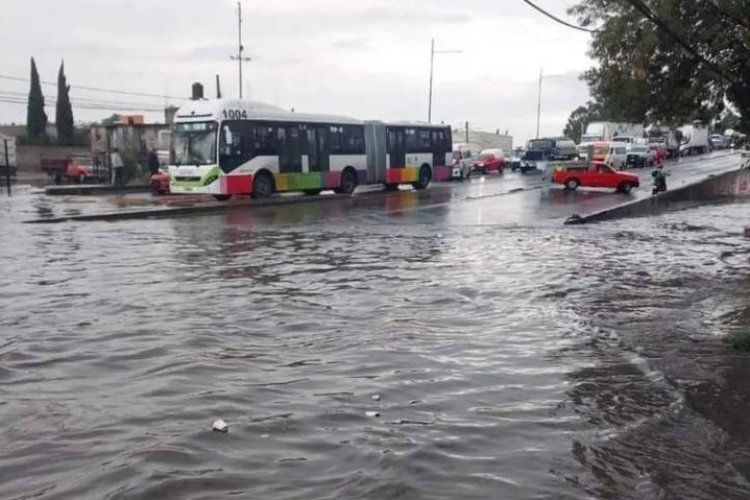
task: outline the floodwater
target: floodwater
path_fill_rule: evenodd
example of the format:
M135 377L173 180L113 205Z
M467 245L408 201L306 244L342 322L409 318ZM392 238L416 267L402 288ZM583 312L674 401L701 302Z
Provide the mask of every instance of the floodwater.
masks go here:
M442 203L424 207L408 192L369 207L329 202L179 219L27 226L19 222L54 209L56 203L24 192L0 201L0 497L17 499L186 498L340 499L635 498L748 498L750 494L749 359L730 352L719 338L750 320L748 242L740 234L748 219L747 205L729 205L583 227L563 227L559 221L530 221L499 210L487 214L487 203ZM226 419L230 433L211 432L212 421Z

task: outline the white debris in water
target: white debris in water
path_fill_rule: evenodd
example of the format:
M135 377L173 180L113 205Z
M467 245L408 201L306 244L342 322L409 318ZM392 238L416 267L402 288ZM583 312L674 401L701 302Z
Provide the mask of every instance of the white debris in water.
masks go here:
M228 431L228 424L222 419L218 419L213 422L212 427L213 430L219 432L227 433Z
M375 411L366 411L365 414L367 417L376 418L380 416L380 413Z
M379 394L373 394L371 397L372 400L375 401L380 401L381 397Z

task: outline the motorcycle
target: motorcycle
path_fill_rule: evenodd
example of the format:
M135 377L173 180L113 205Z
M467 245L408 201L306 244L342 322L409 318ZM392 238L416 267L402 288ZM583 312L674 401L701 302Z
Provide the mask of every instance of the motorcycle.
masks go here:
M655 195L661 192L666 192L667 190L666 175L660 170L656 170L652 172L652 176L654 180L652 191L652 195Z

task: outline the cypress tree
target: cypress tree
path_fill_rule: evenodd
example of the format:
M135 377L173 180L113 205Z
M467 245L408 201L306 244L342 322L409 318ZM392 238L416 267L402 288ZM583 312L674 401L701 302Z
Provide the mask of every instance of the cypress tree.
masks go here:
M73 145L74 137L74 125L72 109L69 94L70 87L67 83L66 77L64 71L64 60L61 64L58 76L58 87L56 109L56 126L58 137L58 143L62 145Z
M32 57L31 62L31 83L27 109L27 137L31 139L41 139L46 137L47 116L44 109L44 97L42 93L39 77L34 59Z

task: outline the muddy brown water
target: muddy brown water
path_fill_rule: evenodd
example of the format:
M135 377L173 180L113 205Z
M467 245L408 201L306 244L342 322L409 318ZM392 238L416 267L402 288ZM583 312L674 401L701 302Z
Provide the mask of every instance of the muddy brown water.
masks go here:
M334 499L637 498L749 498L748 358L728 351L719 336L748 324L749 243L742 236L748 205L715 206L657 217L570 228L555 222L505 223L501 214L481 224L449 204L424 210L336 205L280 208L180 219L30 226L19 221L55 208L22 191L10 201L0 197L0 490L1 498L194 498ZM229 422L227 435L210 431L216 417Z

